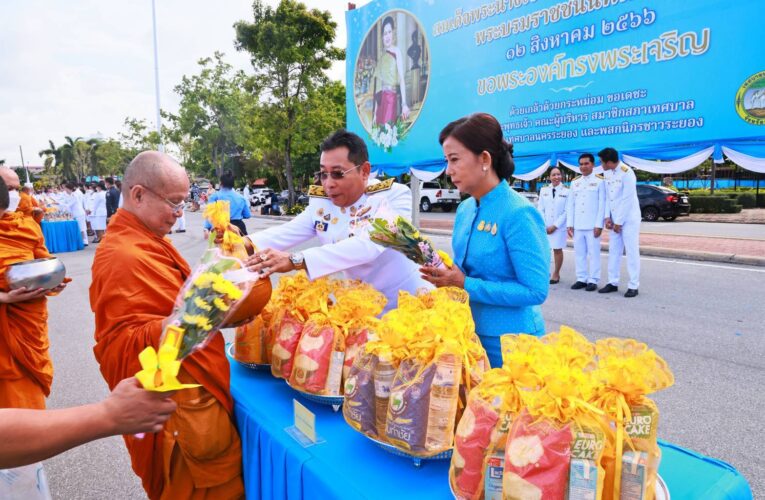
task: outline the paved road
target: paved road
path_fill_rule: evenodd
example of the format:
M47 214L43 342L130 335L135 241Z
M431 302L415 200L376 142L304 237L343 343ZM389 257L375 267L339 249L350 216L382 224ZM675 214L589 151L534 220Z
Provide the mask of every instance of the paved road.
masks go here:
M647 233L673 235L707 236L711 237L742 238L765 240L765 224L745 224L702 222L685 222L682 218L672 222L661 221L655 222L641 222L641 233ZM454 212L448 213L434 211L429 213L423 213L419 216L424 220L453 221L455 216Z
M732 463L750 480L756 498L765 498L765 462L761 448L761 433L765 404L761 389L765 384L765 311L762 306L764 296L765 270L752 268L643 257L640 297L627 300L619 294L601 295L568 289L573 279L573 256L569 251L565 256L562 282L554 286L543 309L549 331L566 324L576 328L593 340L614 335L636 338L646 342L664 356L674 371L676 384L656 396L661 413L660 437ZM83 252L60 255L74 280L64 294L50 301L51 351L55 368L54 382L49 406L54 408L91 402L106 394L106 387L93 357L93 318L88 301L89 271L94 251L92 247ZM130 468L127 452L120 438L110 438L70 451L45 463L55 499L142 498L142 488ZM193 262L203 250L199 214L189 214L190 233L172 236L183 254ZM247 225L252 230L274 224L258 218ZM435 243L445 249L449 248L449 238L436 236Z

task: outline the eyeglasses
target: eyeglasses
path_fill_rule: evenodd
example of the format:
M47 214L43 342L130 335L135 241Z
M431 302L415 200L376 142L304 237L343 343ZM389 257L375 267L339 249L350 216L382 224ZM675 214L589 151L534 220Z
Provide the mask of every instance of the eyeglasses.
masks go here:
M324 171L319 171L314 173L314 178L321 181L325 181L330 177L334 180L340 180L344 178L348 172L349 172L362 166L360 165L356 165L346 170L342 171L333 170L328 172Z
M155 191L148 187L143 185L140 186L145 189L152 194L158 198L162 200L171 208L173 213L182 212L185 206L185 200L177 204L162 196Z

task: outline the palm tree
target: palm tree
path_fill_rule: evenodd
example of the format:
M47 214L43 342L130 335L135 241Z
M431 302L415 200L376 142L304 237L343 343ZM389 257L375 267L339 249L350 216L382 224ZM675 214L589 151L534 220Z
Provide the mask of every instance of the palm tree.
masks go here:
M56 147L52 140L49 140L49 148L39 151L39 156L44 159L44 167L47 173L55 175L62 175L58 171L63 167L61 157L61 148Z

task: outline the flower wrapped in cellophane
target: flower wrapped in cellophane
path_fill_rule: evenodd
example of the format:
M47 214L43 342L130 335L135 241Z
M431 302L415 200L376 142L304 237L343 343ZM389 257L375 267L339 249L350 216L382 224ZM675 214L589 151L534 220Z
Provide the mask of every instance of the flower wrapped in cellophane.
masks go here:
M355 360L345 384L344 418L353 428L371 437L391 444L413 456L429 457L450 449L454 442L454 427L469 391L475 384L479 383L488 364L485 352L476 335L467 295L463 290L440 288L419 296L414 296L401 292L398 307L384 315L377 326L375 334Z
M560 331L539 338L528 335L506 335L501 338L504 367L488 371L469 397L467 408L458 424L449 478L457 499L603 498L625 498L625 492L640 492L634 499L652 500L659 455L656 434L658 410L645 395L671 385L673 378L664 361L644 344L632 340L606 339L594 344L572 329L564 326Z
M439 267L452 267L452 260L446 252L436 249L428 238L424 237L406 218L399 216L387 216L389 217L376 218L372 221L368 236L372 241L384 247L393 249L404 254L409 259L418 264Z
M240 260L222 255L219 250L213 248L207 250L202 259L179 292L172 314L167 318L157 352L152 345L139 354L142 370L135 375L147 390L162 391L169 391L192 386L180 384L176 378L180 368L181 360L195 351L204 347L228 320L242 298L249 292L253 282L252 273L248 272Z

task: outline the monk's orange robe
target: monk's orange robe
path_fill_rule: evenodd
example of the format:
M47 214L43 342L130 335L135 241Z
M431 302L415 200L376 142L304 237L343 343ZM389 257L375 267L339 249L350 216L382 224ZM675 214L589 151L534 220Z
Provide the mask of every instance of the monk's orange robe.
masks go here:
M23 214L24 216L32 218L39 223L41 221L44 214L42 210L35 211L36 208L40 208L40 205L34 197L27 193L20 191L20 200L16 212Z
M52 381L53 371L52 363L48 352L49 344L47 324L47 298L43 297L35 300L10 304L0 304L0 407L40 409L45 408L45 398L49 395ZM0 219L0 290L9 291L4 276L7 267L12 264L38 258L51 257L44 242L40 226L31 219L18 212L6 212Z
M123 436L132 460L133 470L141 477L144 488L151 499L199 498L224 499L243 497L241 446L238 434L233 424L233 403L229 389L229 365L224 352L224 339L218 333L206 347L184 359L179 377L182 382L203 384L201 388L181 390L174 397L179 408L168 421L162 433L147 434L141 439L131 436ZM94 352L102 373L111 389L123 378L132 376L141 369L137 355L147 346L158 347L164 319L171 314L177 294L190 273L190 267L170 241L154 234L133 214L120 209L112 218L107 232L95 254L90 291L91 307L96 317L96 328Z

